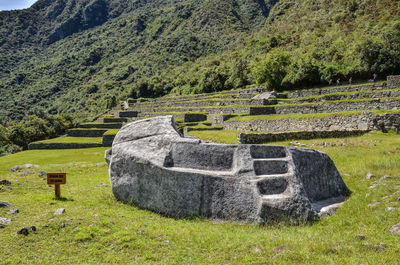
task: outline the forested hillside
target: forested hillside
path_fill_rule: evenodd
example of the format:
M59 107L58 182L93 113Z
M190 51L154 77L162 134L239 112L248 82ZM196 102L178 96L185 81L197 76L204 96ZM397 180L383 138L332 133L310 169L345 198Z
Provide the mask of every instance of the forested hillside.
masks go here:
M259 83L273 89L284 88L288 89L325 83L331 79L369 79L374 72L381 77L400 72L400 3L395 0L366 1L356 0L347 1L339 0L298 1L290 0L176 0L170 1L152 0L66 0L40 0L27 10L0 12L0 123L6 126L8 138L15 123L22 120L23 126L32 126L27 116L62 115L63 124L92 119L127 97L155 97L170 93L179 94L209 92L242 87L248 84ZM51 127L51 116L44 123Z

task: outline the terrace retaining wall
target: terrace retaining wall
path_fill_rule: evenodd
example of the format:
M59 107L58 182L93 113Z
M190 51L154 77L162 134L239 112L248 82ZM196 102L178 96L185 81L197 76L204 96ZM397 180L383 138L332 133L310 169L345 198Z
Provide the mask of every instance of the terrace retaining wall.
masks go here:
M393 76L388 76L387 79L387 86L391 88L400 88L400 75L391 75Z
M264 133L260 134L250 133L240 133L238 137L238 144L260 144L270 142L282 141L293 140L303 140L321 138L337 138L362 135L370 131L367 130L350 130L348 131L309 131L293 132L271 133Z
M100 147L104 146L100 143L32 143L28 145L29 150L42 149L75 149L88 148Z
M376 115L369 112L355 115L347 115L343 116L337 115L328 116L321 118L297 119L267 120L237 121L225 121L223 127L228 130L247 131L272 132L303 131L335 131L358 130L383 130L381 131L393 130L398 132L400 129L400 113L379 115Z

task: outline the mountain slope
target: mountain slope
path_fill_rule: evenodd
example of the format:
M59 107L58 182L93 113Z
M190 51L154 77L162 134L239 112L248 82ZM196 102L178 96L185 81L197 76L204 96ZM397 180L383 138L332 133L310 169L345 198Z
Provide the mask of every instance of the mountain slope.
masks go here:
M128 93L127 85L132 84L144 76L148 77L158 73L163 69L189 61L193 61L202 56L217 53L229 47L241 35L245 36L256 28L264 24L266 12L273 3L267 4L263 1L244 0L216 1L202 0L182 1L102 1L71 0L67 1L50 1L40 0L28 10L0 13L1 24L6 26L0 34L2 41L0 92L5 96L1 98L0 115L15 119L21 119L25 114L27 109L37 106L48 108L51 113L65 112L74 113L78 111L82 119L89 115L95 115L104 110L116 101L113 97L120 99Z
M347 1L241 0L132 1L80 0L56 1L40 0L28 10L0 13L0 53L0 121L23 119L29 109L42 108L51 114L70 113L78 120L89 120L129 95L137 97L152 97L170 93L189 93L208 92L240 87L255 82L274 88L288 88L314 85L331 79L368 78L374 73L381 75L400 73L400 3L394 0L366 1L357 0Z

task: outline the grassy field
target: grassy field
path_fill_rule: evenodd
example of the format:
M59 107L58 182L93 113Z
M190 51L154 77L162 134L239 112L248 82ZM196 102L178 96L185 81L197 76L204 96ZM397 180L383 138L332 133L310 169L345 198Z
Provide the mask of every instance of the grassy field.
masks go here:
M108 168L103 159L106 148L71 150L27 151L0 158L0 180L7 179L12 182L12 191L0 185L0 201L12 202L21 212L15 215L7 214L8 209L0 208L0 217L12 218L12 223L0 231L0 264L358 264L400 264L400 235L392 235L387 231L391 226L400 222L400 136L393 134L371 133L363 136L339 139L306 140L301 143L329 154L336 164L352 194L341 209L332 217L326 217L312 225L290 226L284 224L260 226L255 224L230 223L196 218L176 220L118 202L113 197L108 178ZM67 171L67 184L61 187L62 200L54 200L54 188L46 185L45 180L37 174L43 171ZM213 132L192 132L205 139L207 134L214 133L214 140L236 142L235 132ZM27 163L38 164L39 168L10 173L10 167ZM16 230L33 225L37 227L37 231L26 236L17 235ZM58 217L53 214L57 208L65 208L66 212ZM364 177L370 171L378 177L368 180ZM389 175L393 177L381 181L382 175ZM386 211L386 207L394 207L395 211ZM365 235L365 240L358 238L360 234ZM375 189L369 187L377 183ZM379 202L374 207L369 204Z
M35 142L36 143L102 143L102 137L70 137L66 136L68 137L60 137L46 140Z

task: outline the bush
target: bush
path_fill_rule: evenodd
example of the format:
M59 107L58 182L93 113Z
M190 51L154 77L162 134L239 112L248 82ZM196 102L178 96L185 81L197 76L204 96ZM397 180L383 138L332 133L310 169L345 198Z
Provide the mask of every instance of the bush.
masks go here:
M257 84L265 84L267 88L272 89L277 89L282 88L283 81L289 70L289 66L291 62L291 54L288 52L280 50L274 50L267 54L266 59L262 60L255 64L252 70L252 74L256 80Z

